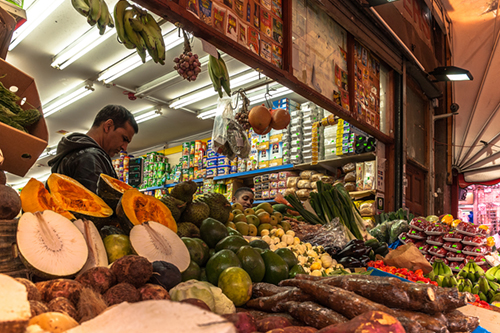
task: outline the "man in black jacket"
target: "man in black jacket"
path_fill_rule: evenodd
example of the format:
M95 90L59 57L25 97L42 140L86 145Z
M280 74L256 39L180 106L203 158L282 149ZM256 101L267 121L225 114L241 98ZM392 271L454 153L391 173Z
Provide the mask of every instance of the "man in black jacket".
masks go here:
M117 176L112 164L111 158L122 150L126 151L128 145L131 141L133 136L138 132L138 126L133 116L128 110L121 106L117 105L108 105L99 111L90 130L86 134L74 133L62 138L57 147L57 153L55 157L48 162L52 172L66 175L76 180L90 190L95 193L97 189L97 183L101 172L117 179Z

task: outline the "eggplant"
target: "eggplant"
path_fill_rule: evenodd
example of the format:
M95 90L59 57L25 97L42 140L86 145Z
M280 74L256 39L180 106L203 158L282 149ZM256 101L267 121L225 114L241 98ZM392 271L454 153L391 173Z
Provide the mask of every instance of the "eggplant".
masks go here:
M356 258L349 256L347 256L342 258L337 262L340 264L341 264L346 268L362 267L362 264L360 260Z
M363 245L366 243L362 240L356 239L354 239L350 241L346 244L346 247L354 244Z
M369 257L371 256L366 255L362 255L362 256L357 259L361 262L361 263L363 267L366 267L368 263L369 262L373 260Z
M382 242L379 247L374 250L375 254L378 254L382 256L386 256L389 252L388 244L384 242Z
M371 249L371 247L365 246L363 242L361 240L361 243L352 243L348 245L341 251L336 255L337 258L350 257L355 257L357 258L363 255L365 255L369 253Z

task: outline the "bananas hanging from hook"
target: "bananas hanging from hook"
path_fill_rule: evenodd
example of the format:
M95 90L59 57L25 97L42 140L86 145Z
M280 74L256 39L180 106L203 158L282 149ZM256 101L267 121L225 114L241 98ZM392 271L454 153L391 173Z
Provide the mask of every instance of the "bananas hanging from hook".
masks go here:
M105 33L106 27L113 28L114 26L114 21L112 16L105 1L103 0L71 0L72 5L77 12L83 16L87 18L87 22L92 26L97 24L99 31L100 35L103 35Z
M118 38L120 42L130 49L136 49L144 64L148 53L155 63L165 64L165 45L161 29L152 15L145 10L129 3L125 0L121 0L115 5L114 12L114 16Z

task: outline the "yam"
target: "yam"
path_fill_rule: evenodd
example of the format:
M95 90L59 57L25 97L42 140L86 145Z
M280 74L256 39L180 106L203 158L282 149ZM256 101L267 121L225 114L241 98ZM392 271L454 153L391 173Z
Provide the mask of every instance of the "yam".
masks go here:
M257 321L265 318L272 317L282 317L287 319L292 325L293 326L305 326L305 324L291 316L289 313L283 313L279 312L275 313L271 313L243 308L236 308L237 313L238 312L247 312L251 314L254 318Z
M23 278L15 278L18 282L22 283L26 288L26 289L28 296L28 300L31 301L39 301L41 300L41 296L39 291L36 286L33 282L27 279Z
M443 314L447 320L447 327L450 332L471 332L475 330L479 325L479 318L472 316L468 316L464 314L458 310L454 310Z
M310 301L314 300L314 297L305 292L298 288L293 288L286 291L276 294L272 296L262 297L255 299L249 300L246 304L247 307L263 311L270 312L279 312L278 305L281 303L292 301L301 302Z
M110 288L103 296L106 303L110 306L124 302L130 302L128 303L139 302L141 299L141 295L137 289L132 285L126 282L122 282Z
M79 322L81 323L92 319L96 317L102 313L107 309L107 305L103 298L101 294L100 294L93 289L85 287L81 292L79 301L78 306L78 315L80 319Z
M289 327L274 329L267 332L268 333L313 333L318 331L316 328L304 326L287 326Z
M141 296L141 300L143 301L148 300L159 300L170 299L169 293L166 289L159 285L151 284L146 284L137 290L139 291L139 292Z
M275 317L269 317L261 319L258 321L256 323L257 330L260 332L266 332L274 329L283 328L290 326L292 326L288 319L283 317L277 316L273 316Z
M203 309L207 311L211 311L210 307L203 301L199 299L193 298L188 298L180 301L181 303L185 303L193 305Z
M41 295L41 300L46 303L48 303L53 299L57 297L64 297L71 301L74 305L78 304L80 293L83 287L80 283L74 280L66 279L56 279L54 280L39 282L35 284Z
M332 310L324 307L314 302L287 302L278 306L279 310L284 310L291 314L295 318L303 322L307 325L319 329L329 326L347 322L347 318Z
M91 288L98 292L98 293L103 294L110 288L116 284L116 277L114 273L107 267L93 267L78 275L75 280L81 283L82 286Z
M30 300L29 303L30 303L31 317L34 317L40 314L44 313L49 312L49 309L46 304L40 301Z
M63 297L56 297L49 302L47 306L50 312L57 312L66 314L71 317L77 321L79 320L78 312L77 311L75 307L72 303L72 302L67 299Z
M118 283L126 282L132 285L137 288L143 286L151 277L153 273L153 266L151 262L147 259L143 257L135 255L127 255L115 261L111 266L111 270L115 275Z
M236 328L238 333L250 333L254 332L258 330L256 325L255 320L251 315L251 314L243 312L238 313L225 314L221 316L225 318L225 319L233 324Z
M418 322L424 329L434 332L439 333L447 333L447 319L443 316L431 316L427 314L419 312L408 311L393 309L395 311L397 319L403 322L408 321Z
M295 287L289 287L277 286L273 284L262 282L258 282L260 283L254 283L252 286L252 298L256 298L263 297L272 296L279 293L286 291Z
M386 313L378 311L370 311L360 315L345 323L326 327L318 331L318 333L333 333L356 332L376 333L379 332L405 333L405 330L400 322L392 316Z

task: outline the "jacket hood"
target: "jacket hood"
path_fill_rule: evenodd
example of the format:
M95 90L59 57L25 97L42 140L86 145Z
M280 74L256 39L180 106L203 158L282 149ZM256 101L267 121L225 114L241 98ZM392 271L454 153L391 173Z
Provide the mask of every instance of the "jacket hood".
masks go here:
M64 157L72 152L82 150L87 148L94 147L102 149L92 138L87 135L79 133L74 133L69 135L62 138L57 147L57 151L55 157L48 162L48 165L52 167L55 171L59 164Z

